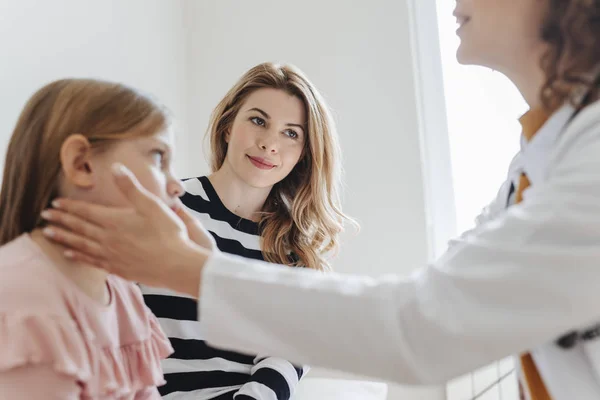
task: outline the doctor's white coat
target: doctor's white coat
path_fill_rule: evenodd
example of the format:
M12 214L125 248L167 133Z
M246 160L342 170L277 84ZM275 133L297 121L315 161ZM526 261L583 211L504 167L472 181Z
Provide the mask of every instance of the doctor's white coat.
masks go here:
M389 276L378 279L291 269L219 254L214 254L205 266L200 291L200 317L206 328L206 338L211 344L236 350L275 355L300 363L331 368L407 384L439 384L507 356L530 350L554 400L600 399L600 339L580 340L573 349L560 349L554 342L562 334L595 326L600 322L600 106L598 102L587 107L567 124L574 110L566 105L550 118L530 143L524 144L512 163L507 181L501 188L497 198L480 217L477 227L450 243L449 249L440 259L409 277ZM510 188L522 171L526 172L533 185L525 192L523 203L506 208L510 201ZM402 263L398 258L389 263Z

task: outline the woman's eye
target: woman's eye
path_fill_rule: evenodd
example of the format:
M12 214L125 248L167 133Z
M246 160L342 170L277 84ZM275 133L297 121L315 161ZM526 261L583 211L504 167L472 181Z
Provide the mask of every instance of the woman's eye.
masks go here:
M265 120L259 117L253 117L249 119L256 125L260 126L264 126L266 125Z
M293 139L298 139L299 136L297 132L293 130L287 130L283 132L289 137Z

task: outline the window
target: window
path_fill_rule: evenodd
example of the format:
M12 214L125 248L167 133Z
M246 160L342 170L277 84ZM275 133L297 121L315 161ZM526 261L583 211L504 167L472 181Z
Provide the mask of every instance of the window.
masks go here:
M500 185L505 179L509 163L518 150L520 130L518 119L527 109L526 104L512 83L499 73L479 67L467 67L459 65L455 57L459 41L455 33L457 26L452 13L456 2L445 0L412 0L409 4L412 11L416 77L420 101L425 190L430 217L431 256L435 257L445 250L447 239L472 227L475 218L484 206L493 199ZM510 400L518 398L513 359L505 359L448 383L447 400Z
M505 179L509 163L519 148L520 126L517 118L527 110L527 105L509 80L498 73L478 67L466 67L458 64L455 55L460 39L454 34L456 23L452 14L454 3L444 0L437 0L437 10L441 60L448 120L448 132L457 227L459 233L472 227L474 219L481 209L495 196L499 186ZM470 399L476 396L482 400L509 400L518 398L514 361L510 358L495 363L449 384L447 392L448 400Z

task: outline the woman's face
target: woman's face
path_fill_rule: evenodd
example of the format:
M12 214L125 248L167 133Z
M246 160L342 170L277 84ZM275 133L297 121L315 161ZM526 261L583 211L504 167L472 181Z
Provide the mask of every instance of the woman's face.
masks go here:
M270 188L285 178L293 169L301 158L307 137L306 125L306 112L303 102L297 97L279 89L264 88L255 91L249 95L237 114L230 129L226 134L225 139L228 145L225 161L222 168L227 168L248 185L255 188Z
M457 34L460 39L460 44L457 54L458 61L462 64L471 64L484 66L504 72L517 68L524 63L539 63L540 52L543 48L543 43L541 39L541 28L548 0L457 0L455 14L459 27Z

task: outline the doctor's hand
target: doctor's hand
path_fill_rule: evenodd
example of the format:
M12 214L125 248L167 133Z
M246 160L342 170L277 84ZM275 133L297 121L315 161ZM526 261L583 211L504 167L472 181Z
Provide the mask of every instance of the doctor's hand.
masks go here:
M49 239L66 247L64 257L101 268L130 280L157 287L165 287L192 295L197 297L202 268L211 251L215 247L213 238L189 212L181 205L173 211L159 199L143 188L132 173L121 164L113 169L116 184L129 201L129 207L108 207L67 199L59 199L53 202L54 209L45 210L41 216L51 223L43 232Z
M180 201L175 212L177 215L185 225L190 240L191 240L196 244L208 250L214 251L218 250L215 239L203 226L198 219L196 219L184 205Z

